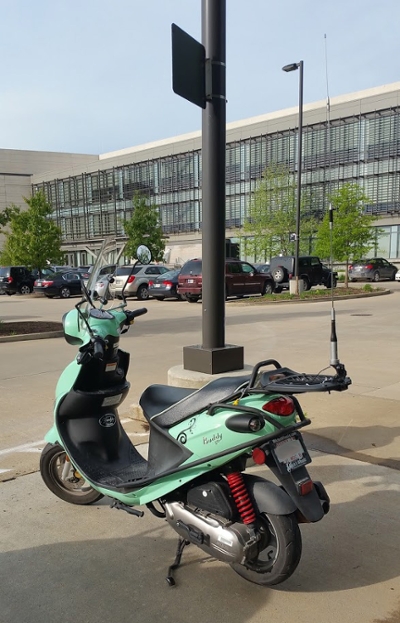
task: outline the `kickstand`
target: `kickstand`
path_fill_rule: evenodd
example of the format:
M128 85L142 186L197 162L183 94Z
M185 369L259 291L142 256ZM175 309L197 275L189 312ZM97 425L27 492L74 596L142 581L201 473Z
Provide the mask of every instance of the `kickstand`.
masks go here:
M173 571L179 567L181 562L181 558L185 547L190 544L190 542L179 536L177 551L176 549L176 554L175 559L172 565L168 569L168 575L166 578L167 583L171 586L175 586L175 580L173 576Z

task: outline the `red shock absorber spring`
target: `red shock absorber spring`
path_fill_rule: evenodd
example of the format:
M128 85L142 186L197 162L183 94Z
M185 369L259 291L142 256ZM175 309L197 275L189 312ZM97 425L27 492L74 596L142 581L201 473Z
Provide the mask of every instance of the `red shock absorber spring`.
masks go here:
M256 519L256 514L246 488L242 474L238 471L233 473L227 474L227 479L235 502L239 511L241 517L244 524L249 525L247 524L255 523Z

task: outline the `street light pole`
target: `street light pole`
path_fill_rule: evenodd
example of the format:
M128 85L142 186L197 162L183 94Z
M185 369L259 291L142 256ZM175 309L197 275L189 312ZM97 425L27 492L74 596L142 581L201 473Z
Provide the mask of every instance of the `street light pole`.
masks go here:
M297 196L296 219L295 261L295 294L299 295L299 254L300 232L300 221L301 199L301 186L302 164L302 144L303 122L303 60L298 63L294 63L287 65L282 68L283 71L288 72L299 70L299 111L298 134L298 146L297 169Z

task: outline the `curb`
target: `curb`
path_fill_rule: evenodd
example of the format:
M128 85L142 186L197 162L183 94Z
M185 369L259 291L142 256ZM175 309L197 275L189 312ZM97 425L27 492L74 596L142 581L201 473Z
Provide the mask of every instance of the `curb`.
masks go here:
M322 297L313 299L312 298L302 299L288 299L264 301L260 301L255 299L251 302L241 301L235 301L236 305L248 306L259 305L277 304L292 303L313 303L330 302L333 300L329 297L323 298ZM383 290L376 292L366 292L358 294L350 295L334 296L333 301L343 300L350 300L354 299L374 297L391 294L394 292L391 290Z
M5 342L13 342L33 340L63 337L65 333L60 330L59 331L55 331L39 333L24 334L8 336L0 336L0 343Z

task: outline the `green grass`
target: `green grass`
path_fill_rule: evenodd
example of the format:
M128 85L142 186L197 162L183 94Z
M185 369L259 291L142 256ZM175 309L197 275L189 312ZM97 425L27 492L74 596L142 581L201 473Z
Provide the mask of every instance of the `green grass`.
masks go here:
M324 300L331 299L332 294L330 288L319 288L306 291L304 291L299 295L292 294L287 291L277 294L264 295L263 297L252 297L246 300L247 302L254 303L277 301L309 300L319 299ZM334 289L334 298L338 297L355 295L372 292L380 288L373 287L369 284L365 284L362 288L356 288L352 287L344 288L343 287Z

